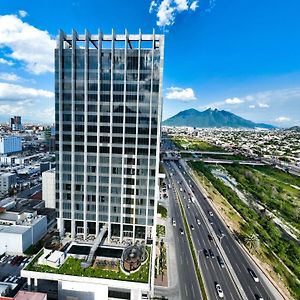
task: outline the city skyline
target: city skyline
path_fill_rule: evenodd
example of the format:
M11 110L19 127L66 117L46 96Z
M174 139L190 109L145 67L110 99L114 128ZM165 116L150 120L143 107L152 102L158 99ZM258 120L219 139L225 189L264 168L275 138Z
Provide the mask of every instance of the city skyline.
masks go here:
M256 122L270 123L282 128L299 124L300 108L298 104L300 93L300 67L296 49L300 46L296 38L299 22L295 14L300 4L292 0L287 7L282 7L279 2L269 1L263 3L237 2L208 1L138 1L130 6L118 1L102 4L91 1L92 6L86 6L80 1L66 1L62 4L55 1L48 6L39 7L32 1L24 2L20 1L6 2L0 17L0 101L0 109L1 121L6 121L11 114L22 115L24 121L45 121L50 123L54 121L54 71L53 54L58 26L66 31L75 26L79 32L88 26L93 32L99 29L108 34L112 28L119 32L124 32L125 26L134 33L141 27L143 32L153 31L166 33L166 51L163 120L184 109L193 108L203 110L208 107L224 109ZM64 6L64 11L71 11L70 17L64 18L57 8L58 4ZM43 15L47 12L53 15L56 10L55 17L50 19ZM35 39L39 39L41 43L35 43ZM42 50L40 44L47 45ZM119 7L115 14L115 6ZM136 17L135 10L139 12Z

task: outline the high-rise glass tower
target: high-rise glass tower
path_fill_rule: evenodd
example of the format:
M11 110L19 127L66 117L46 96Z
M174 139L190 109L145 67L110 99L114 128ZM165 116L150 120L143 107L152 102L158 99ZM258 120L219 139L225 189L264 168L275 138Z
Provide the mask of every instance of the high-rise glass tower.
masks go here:
M94 35L86 31L84 35L78 35L74 30L70 36L60 31L55 52L55 94L56 116L56 203L59 233L69 232L73 238L80 233L85 238L90 234L98 234L103 225L107 226L109 238L125 239L129 238L152 239L154 230L157 202L159 195L159 162L162 103L162 79L164 55L164 36L155 34L127 34L115 34L105 35L100 32Z

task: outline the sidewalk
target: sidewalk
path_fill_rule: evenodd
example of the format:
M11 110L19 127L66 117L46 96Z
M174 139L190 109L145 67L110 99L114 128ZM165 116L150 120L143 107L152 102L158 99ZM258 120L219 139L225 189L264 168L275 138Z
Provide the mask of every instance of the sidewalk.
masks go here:
M178 273L176 256L173 232L169 216L168 216L166 220L160 218L157 220L157 224L164 225L166 228L166 236L164 240L166 246L167 256L167 269L168 285L167 287L157 286L154 287L154 294L157 296L164 296L169 299L176 300L181 300L180 292L178 282ZM170 202L166 201L166 205L169 212L169 203Z

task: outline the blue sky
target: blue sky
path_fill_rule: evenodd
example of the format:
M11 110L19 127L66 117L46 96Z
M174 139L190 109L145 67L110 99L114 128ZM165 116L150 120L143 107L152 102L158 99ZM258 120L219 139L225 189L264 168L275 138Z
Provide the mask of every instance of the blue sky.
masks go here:
M113 27L117 33L123 33L126 27L130 33L136 33L140 27L144 33L152 32L152 28L165 35L164 96L164 119L182 110L192 108L203 110L209 107L227 110L254 121L274 124L280 126L300 125L300 19L298 15L300 8L300 0L266 0L262 1L248 0L201 0L197 1L179 0L146 0L74 1L1 0L0 7L0 120L7 120L10 115L19 114L26 120L34 120L42 122L50 122L54 120L54 105L53 90L54 86L53 61L53 49L55 45L55 36L60 28L69 33L73 27L80 33L87 27L92 34L100 28L104 33L110 33Z

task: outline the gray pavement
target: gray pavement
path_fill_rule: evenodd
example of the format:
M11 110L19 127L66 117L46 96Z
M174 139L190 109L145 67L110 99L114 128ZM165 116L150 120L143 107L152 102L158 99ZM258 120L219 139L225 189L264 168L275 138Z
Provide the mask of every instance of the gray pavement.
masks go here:
M175 248L175 253L171 251L171 256L169 259L169 265L172 264L170 271L177 272L178 278L178 284L176 284L176 275L172 274L170 279L173 280L174 286L171 285L164 293L164 288L155 288L156 295L163 295L171 299L179 299L198 300L202 299L198 281L191 253L187 239L186 234L181 235L180 228L184 230L184 226L179 206L177 202L174 190L172 188L168 190L169 198L169 223L168 228L170 231L170 237L173 242L169 243L170 248ZM172 218L176 221L176 226L171 226ZM168 186L169 182L167 177L166 182Z

